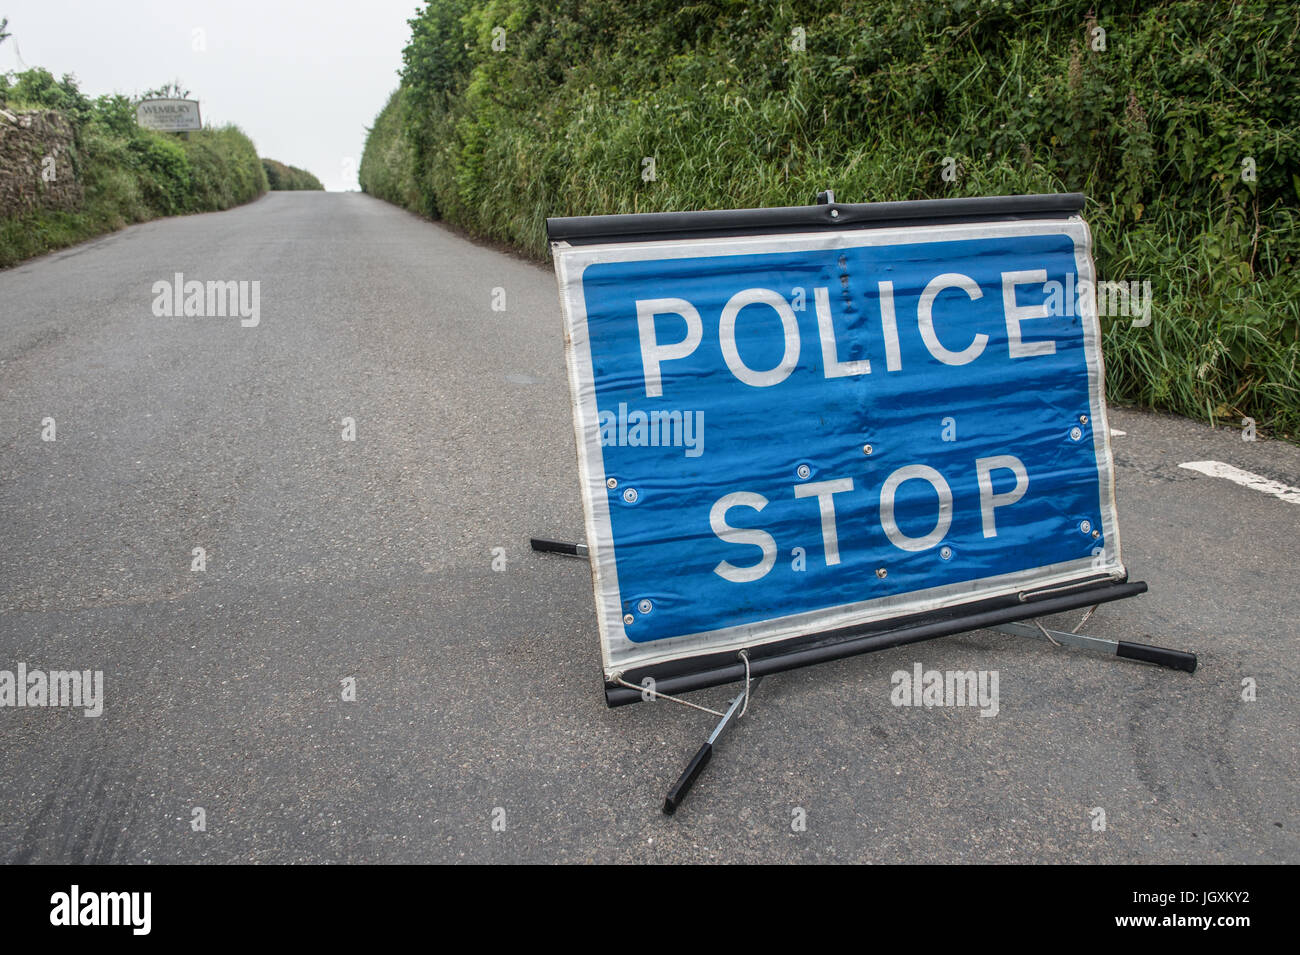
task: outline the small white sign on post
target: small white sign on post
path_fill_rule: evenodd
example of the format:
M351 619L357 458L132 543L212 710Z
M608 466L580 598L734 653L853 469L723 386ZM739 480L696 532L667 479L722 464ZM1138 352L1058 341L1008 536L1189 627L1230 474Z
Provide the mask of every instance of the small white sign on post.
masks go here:
M159 131L172 132L197 131L202 129L199 104L197 100L165 98L155 98L141 101L137 107L137 122L141 126Z

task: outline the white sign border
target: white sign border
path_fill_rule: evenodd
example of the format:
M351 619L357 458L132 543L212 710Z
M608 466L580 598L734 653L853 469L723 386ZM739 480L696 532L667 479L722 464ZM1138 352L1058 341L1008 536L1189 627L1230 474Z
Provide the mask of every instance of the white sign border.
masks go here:
M602 450L582 277L587 267L595 263L853 248L1016 236L1067 235L1074 241L1077 280L1096 290L1090 230L1078 215L1063 219L927 225L805 233L572 245L566 242L551 243L565 323L565 347L586 530L605 678L608 682L627 671L675 660L773 643L811 633L870 623L1065 584L1104 574L1117 581L1127 576L1121 557L1114 488L1114 470L1105 400L1101 333L1093 295L1078 297L1089 386L1090 419L1098 470L1103 555L1100 568L1092 557L748 623L641 643L628 640L624 627Z

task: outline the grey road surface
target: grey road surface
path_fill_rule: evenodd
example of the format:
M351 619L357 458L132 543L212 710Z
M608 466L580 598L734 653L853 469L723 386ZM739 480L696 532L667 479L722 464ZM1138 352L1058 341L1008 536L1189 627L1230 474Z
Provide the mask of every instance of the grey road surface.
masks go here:
M1089 632L1197 651L1202 669L1192 676L982 631L769 677L684 808L672 819L658 811L665 791L714 720L665 702L608 710L603 702L590 577L583 561L529 553L529 535L577 538L582 528L555 281L549 269L494 251L362 194L284 193L229 212L151 222L0 273L0 668L103 670L103 716L60 709L0 708L0 859L6 862L838 861L843 862L1298 862L1300 503L1179 466L1212 459L1300 488L1300 449L1173 417L1113 411L1125 561L1150 594L1100 609ZM889 675L919 662L927 668L998 670L1001 710L894 708ZM238 317L156 317L153 284L185 279L260 281L260 324L245 328ZM730 693L721 687L695 697L717 707ZM505 289L505 311L493 311L493 289Z

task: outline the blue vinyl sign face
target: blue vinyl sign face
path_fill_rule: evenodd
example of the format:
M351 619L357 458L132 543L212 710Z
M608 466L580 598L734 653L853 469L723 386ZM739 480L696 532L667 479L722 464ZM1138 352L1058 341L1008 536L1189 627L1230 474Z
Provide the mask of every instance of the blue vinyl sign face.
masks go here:
M606 677L644 665L737 648L1105 575L1121 577L1088 230L1077 218L755 237L554 247L568 330L568 359Z

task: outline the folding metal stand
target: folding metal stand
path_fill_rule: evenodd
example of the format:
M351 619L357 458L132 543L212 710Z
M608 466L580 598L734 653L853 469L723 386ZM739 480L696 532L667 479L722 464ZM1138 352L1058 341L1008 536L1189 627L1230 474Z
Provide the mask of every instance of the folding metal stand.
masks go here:
M952 634L984 629L1016 636L1044 637L1055 645L1088 650L1191 673L1198 667L1194 653L1119 640L1111 640L1078 633L1093 615L1100 603L1146 592L1145 583L1127 583L1105 588L1101 598L1089 603L1090 591L1050 597L1017 608L989 610L946 622L924 622L850 638L775 657L755 659L752 664L746 655L740 664L717 665L711 670L687 680L669 678L655 683L677 692L746 679L746 687L731 701L725 713L665 797L663 813L674 813L711 759L714 745L748 707L749 700L764 674ZM1073 632L1048 629L1037 618L1087 606L1087 610ZM588 559L588 545L532 538L531 549ZM635 701L640 693L632 685L606 690L607 702L613 707ZM670 696L662 689L655 689L656 696ZM1020 594L1021 602L1030 595Z
M714 745L722 735L739 717L737 711L747 704L762 677L758 677L750 681L745 690L732 700L727 710L706 741L697 752L666 796L663 808L665 814L673 814L689 792L695 781L710 761Z
M1106 654L1192 673L1197 668L1197 658L1193 653L1125 641L1117 641L1077 633L1091 617L1097 607L1092 606L1074 631L1067 632L1046 628L1036 619L1026 622L1008 622L988 629L1012 635L1034 637L1043 636L1055 645L1102 652Z

